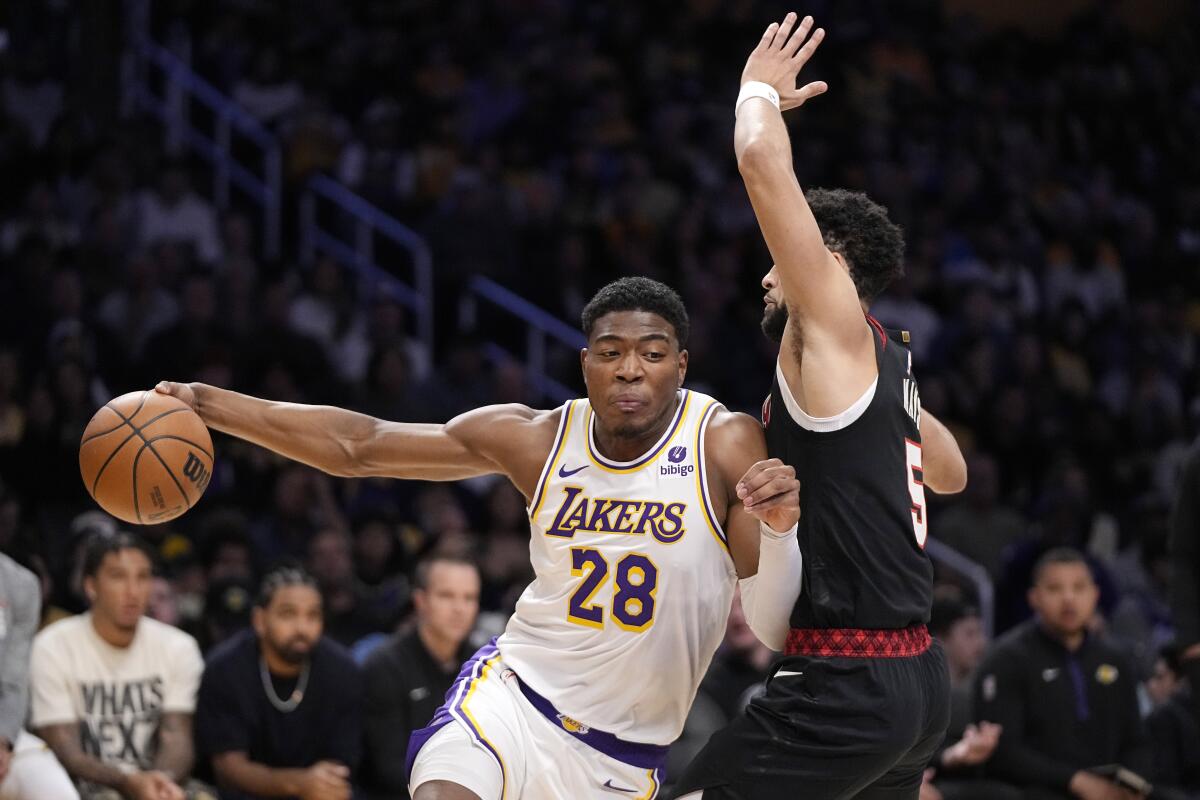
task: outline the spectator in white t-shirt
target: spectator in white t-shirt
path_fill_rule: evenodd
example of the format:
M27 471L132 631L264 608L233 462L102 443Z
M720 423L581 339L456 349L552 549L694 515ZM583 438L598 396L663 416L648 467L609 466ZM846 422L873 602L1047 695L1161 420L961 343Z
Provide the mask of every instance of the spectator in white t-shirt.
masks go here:
M31 661L32 729L50 745L86 800L124 797L133 800L193 800L213 796L209 788L187 778L194 764L192 717L204 660L194 639L186 633L145 616L152 582L152 552L146 543L131 533L97 534L88 541L84 557L84 587L92 610L50 625L35 638Z

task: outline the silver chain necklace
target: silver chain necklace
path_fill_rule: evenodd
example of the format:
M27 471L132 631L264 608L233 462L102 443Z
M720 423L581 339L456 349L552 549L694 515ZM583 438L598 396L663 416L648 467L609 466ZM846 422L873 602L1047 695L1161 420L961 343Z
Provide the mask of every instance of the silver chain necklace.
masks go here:
M296 686L288 700L282 700L276 695L269 671L264 658L260 657L260 675L264 690L268 699L275 709L287 714L292 711L302 702L310 673L311 660L306 660L303 666Z

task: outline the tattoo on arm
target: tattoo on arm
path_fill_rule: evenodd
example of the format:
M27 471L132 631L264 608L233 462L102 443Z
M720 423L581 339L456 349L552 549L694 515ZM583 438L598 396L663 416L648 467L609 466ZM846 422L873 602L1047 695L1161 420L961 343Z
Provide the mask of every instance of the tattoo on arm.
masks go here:
M87 754L82 747L78 722L46 726L34 732L47 743L73 780L84 780L120 790L123 786L126 779L126 774L114 766L107 765L94 756Z
M158 752L153 767L165 773L178 783L189 774L193 766L194 756L192 725L192 715L181 713L166 713L161 720L159 730Z

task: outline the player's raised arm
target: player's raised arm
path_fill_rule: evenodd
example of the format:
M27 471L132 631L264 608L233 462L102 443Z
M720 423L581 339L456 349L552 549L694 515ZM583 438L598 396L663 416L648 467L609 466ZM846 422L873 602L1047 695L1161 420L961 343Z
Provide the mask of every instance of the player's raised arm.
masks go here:
M541 464L534 446L539 430L544 427L552 440L554 427L538 424L554 412L540 412L518 405L487 406L463 414L445 424L420 424L385 421L341 408L269 401L198 383L161 382L156 391L173 395L192 406L209 427L245 440L335 476L348 477L388 477L427 480L454 480L492 473L507 474L523 492L535 485ZM516 449L509 444L525 438L531 446ZM521 451L535 455L525 458Z
M865 324L858 294L845 265L831 251L807 203L793 169L791 142L780 111L800 106L809 99L826 91L827 85L821 80L796 88L797 75L825 37L823 29L812 30L812 17L805 17L797 27L795 13L789 13L782 23L772 23L746 62L736 113L735 148L738 165L761 229L776 266L788 305L796 313L792 323L801 323L806 344L816 338L846 351L872 356L869 327Z

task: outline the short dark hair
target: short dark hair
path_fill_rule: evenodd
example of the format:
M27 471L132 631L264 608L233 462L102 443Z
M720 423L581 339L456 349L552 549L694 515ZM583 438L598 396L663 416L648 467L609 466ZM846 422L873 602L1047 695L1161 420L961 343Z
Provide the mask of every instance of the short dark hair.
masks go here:
M977 609L959 600L951 598L939 598L933 602L928 628L931 634L939 638L943 638L948 635L955 624L964 619L980 617Z
M820 229L827 247L842 254L849 264L850 272L860 298L870 303L904 272L904 258L905 244L901 228L888 217L887 210L862 193L839 189L812 188L805 192L805 197Z
M435 564L444 563L463 565L474 569L478 575L480 571L479 563L475 559L468 556L451 553L435 553L421 560L414 571L413 588L424 590L428 588L430 572Z
M681 350L685 348L688 340L690 325L686 309L678 293L667 285L649 278L637 276L621 278L606 285L595 294L584 308L581 316L582 330L589 340L597 321L606 314L624 311L643 311L656 314L668 322L673 328Z
M117 531L112 533L106 532L93 533L86 541L83 559L83 576L88 577L95 577L98 573L103 561L108 555L117 553L122 550L131 549L139 551L149 560L152 570L157 570L158 566L157 555L149 543L136 534L126 531Z
M1036 585L1040 579L1043 572L1051 566L1062 564L1082 564L1091 571L1089 563L1083 554L1075 548L1067 547L1055 547L1046 552L1036 561L1031 578L1031 585Z
M292 562L286 562L277 565L270 569L264 576L260 584L255 604L258 608L265 608L269 606L275 595L281 589L294 586L307 586L320 594L320 590L316 579L301 566Z

